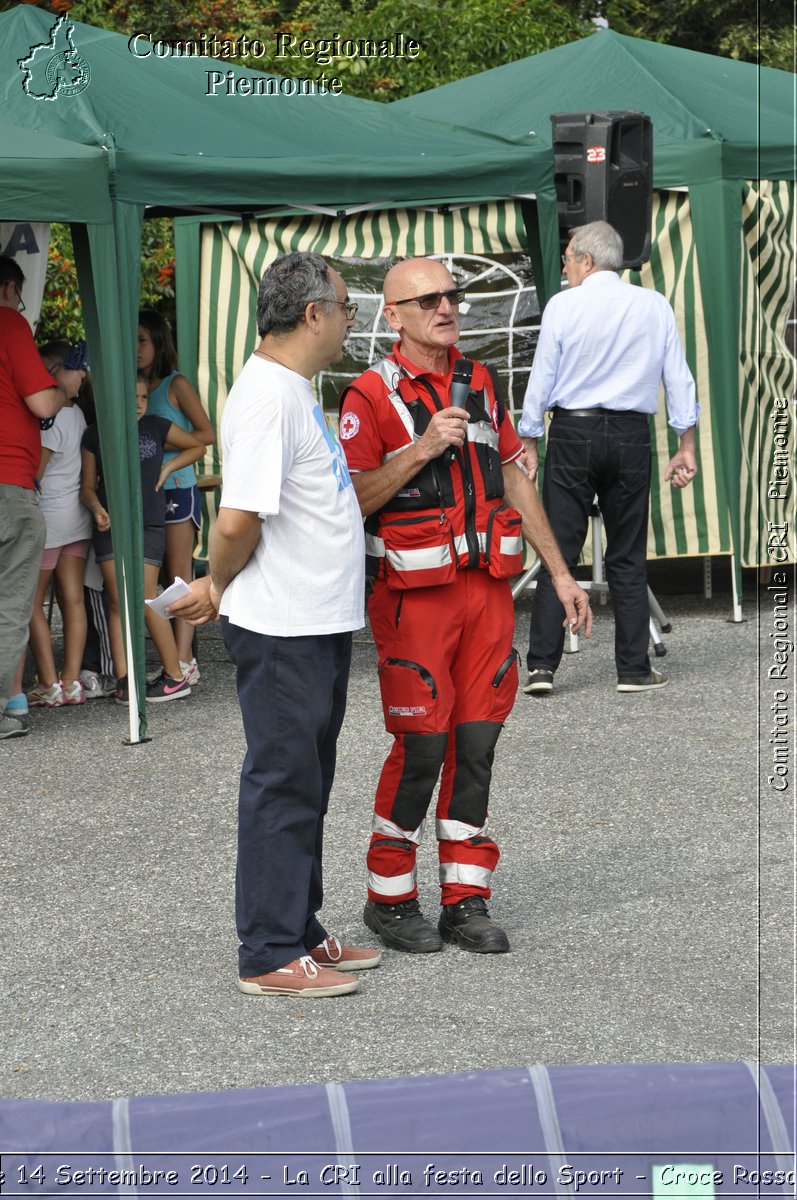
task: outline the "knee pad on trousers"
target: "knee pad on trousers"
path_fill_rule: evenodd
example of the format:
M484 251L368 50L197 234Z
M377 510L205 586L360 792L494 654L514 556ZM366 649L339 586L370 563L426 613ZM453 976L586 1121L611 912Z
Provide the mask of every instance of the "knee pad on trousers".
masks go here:
M391 820L402 829L415 830L421 823L425 816L444 761L448 737L447 732L432 734L404 734L401 738L404 752L402 770L391 813Z
M500 724L489 722L471 722L457 726L455 731L456 753L451 799L448 808L448 818L461 821L480 828L486 816L495 747L502 728Z

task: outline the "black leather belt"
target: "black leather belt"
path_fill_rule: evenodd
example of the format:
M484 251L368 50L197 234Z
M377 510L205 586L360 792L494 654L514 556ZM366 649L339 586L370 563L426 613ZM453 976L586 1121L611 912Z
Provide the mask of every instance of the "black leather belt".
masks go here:
M598 407L585 410L578 410L555 407L552 412L552 418L557 416L580 417L594 417L612 411Z
M637 412L630 410L615 410L599 407L584 410L568 409L558 407L554 407L552 411L552 419L557 416L578 417L593 417L606 415L628 417L635 417L647 420L647 414Z

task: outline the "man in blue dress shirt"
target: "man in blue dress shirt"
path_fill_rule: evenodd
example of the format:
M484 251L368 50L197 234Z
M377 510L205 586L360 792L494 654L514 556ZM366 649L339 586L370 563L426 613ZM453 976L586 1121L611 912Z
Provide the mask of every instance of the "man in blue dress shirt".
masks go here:
M679 447L666 468L665 479L678 489L688 486L696 475L695 432L699 411L692 379L669 302L656 291L626 284L617 275L623 260L622 238L609 224L597 221L575 229L562 260L569 288L553 297L546 306L518 430L526 445L529 473L536 478L538 462L537 439L543 435L545 410L552 409L543 486L543 503L568 568L573 571L585 540L592 505L596 494L606 530L606 570L615 616L615 657L619 692L636 692L665 686L667 677L651 668L648 652L649 632L646 556L651 456L649 416L657 411L659 384L664 383L669 424L679 436ZM540 696L550 693L564 647L564 614L544 567L538 578L531 628L526 694Z

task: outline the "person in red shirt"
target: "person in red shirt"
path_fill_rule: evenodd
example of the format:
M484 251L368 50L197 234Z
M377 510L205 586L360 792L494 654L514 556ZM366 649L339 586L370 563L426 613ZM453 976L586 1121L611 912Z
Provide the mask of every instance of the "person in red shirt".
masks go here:
M464 359L458 350L460 289L444 265L431 259L409 259L391 268L384 283L384 316L399 338L390 354L355 380L342 397L340 436L366 525L366 551L373 583L368 612L379 658L379 674L386 727L395 739L378 782L368 857L368 897L363 922L391 948L419 954L441 950L444 939L476 954L509 951L508 936L490 918L486 905L500 850L488 831L488 802L494 749L518 688L517 655L513 648L514 612L508 577L522 569L522 532L549 568L570 627L589 633L591 618L587 596L568 572L535 491L519 462L524 451L504 404L495 374L483 364ZM417 897L416 852L439 775L436 821L442 908L437 928L422 915Z
M25 648L46 531L44 519L39 509L36 477L41 455L40 420L53 417L67 401L67 396L44 367L28 324L23 315L22 288L25 276L17 263L9 257L0 256L0 740L28 733L27 717L6 713L6 705L11 693L15 671Z

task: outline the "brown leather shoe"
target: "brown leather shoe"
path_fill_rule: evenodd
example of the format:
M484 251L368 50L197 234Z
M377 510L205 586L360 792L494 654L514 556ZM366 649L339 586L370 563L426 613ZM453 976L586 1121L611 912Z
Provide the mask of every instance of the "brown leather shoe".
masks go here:
M334 935L329 935L321 944L310 951L310 956L318 966L339 971L355 971L369 969L379 966L381 960L381 951L377 949L355 947L344 945Z
M317 997L336 996L356 991L359 984L357 977L317 965L310 956L304 956L274 971L255 977L239 978L238 987L242 992L253 995L279 995Z

